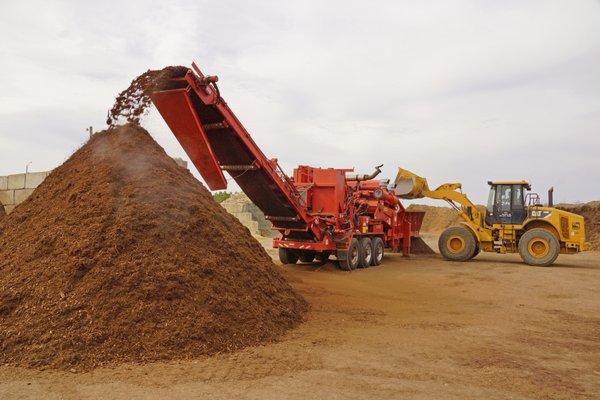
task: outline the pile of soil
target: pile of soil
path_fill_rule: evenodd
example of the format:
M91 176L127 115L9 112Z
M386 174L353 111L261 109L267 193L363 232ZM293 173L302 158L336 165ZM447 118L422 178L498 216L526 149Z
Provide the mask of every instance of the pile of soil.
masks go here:
M436 254L434 250L426 243L422 237L414 237L412 238L411 239L411 245L410 252L413 254L420 254L425 255Z
M152 105L150 95L155 91L171 89L187 85L185 82L179 82L173 79L183 77L190 68L182 66L169 66L159 70L149 70L135 78L127 89L124 90L118 95L112 108L108 113L106 124L110 127L114 127L123 122L138 124L140 119L146 112L148 108Z
M585 221L586 235L588 241L590 242L592 250L600 250L600 201L594 201L584 204L561 204L556 207L564 210L584 216Z
M449 207L440 207L417 204L412 204L406 209L409 211L425 211L425 215L423 221L420 231L423 233L433 233L438 234L442 232L447 228L458 224L462 220L457 211Z
M116 362L139 362L190 358L272 341L301 322L309 306L287 283L262 247L236 219L214 202L210 193L185 169L178 166L145 130L133 124L98 133L63 164L52 172L27 200L0 221L0 363L42 368L47 367L82 370Z

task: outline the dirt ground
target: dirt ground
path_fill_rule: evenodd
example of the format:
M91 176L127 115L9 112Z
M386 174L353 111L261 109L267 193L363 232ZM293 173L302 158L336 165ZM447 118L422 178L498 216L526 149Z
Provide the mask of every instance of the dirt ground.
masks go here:
M312 307L308 321L290 333L280 342L192 361L117 366L86 373L23 370L5 366L0 367L0 399L42 398L47 399L191 399L198 398L301 399L310 398L355 399L405 398L418 399L444 398L527 399L600 398L600 251L570 257L561 256L552 268L531 267L521 264L518 256L481 254L470 263L451 263L434 256L417 256L407 260L398 255L387 255L383 266L351 272L338 271L331 263L321 267L302 265L285 268L287 278L307 299Z

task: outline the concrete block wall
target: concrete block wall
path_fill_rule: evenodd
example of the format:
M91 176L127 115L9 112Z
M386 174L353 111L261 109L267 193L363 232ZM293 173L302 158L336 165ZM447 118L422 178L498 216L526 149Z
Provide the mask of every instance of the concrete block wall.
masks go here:
M242 193L238 193L221 203L221 204L229 213L233 215L254 234L267 237L274 237L278 235L278 232L271 229L272 225L269 221L265 219L264 215L260 209L256 205L252 203L246 195Z
M51 171L45 171L43 172L33 172L4 176L0 176L0 204L3 205L6 213L10 213L15 207L26 199L33 192L36 187L40 185L50 172Z

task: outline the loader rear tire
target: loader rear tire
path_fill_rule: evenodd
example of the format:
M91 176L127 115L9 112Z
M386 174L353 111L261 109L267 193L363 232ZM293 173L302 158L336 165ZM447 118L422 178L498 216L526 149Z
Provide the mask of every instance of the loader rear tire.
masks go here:
M279 259L281 263L285 265L288 264L296 264L299 258L299 255L293 250L288 249L279 247L278 251Z
M545 229L539 228L535 228L525 232L519 241L518 245L519 253L522 259L526 264L536 266L548 266L554 263L560 252L560 245L558 240L555 235Z
M371 238L367 237L362 237L359 241L360 246L359 247L360 252L359 263L359 268L365 268L370 266L372 261L373 251L372 242Z
M381 264L383 260L385 246L383 240L379 237L374 237L372 240L372 245L373 251L371 263L372 266L377 266Z
M474 236L467 228L460 226L454 226L446 229L439 238L438 245L440 252L445 259L452 261L466 261L472 258L476 252L477 244Z
M348 250L347 255L345 260L339 260L338 263L340 269L347 271L351 271L356 269L359 264L360 254L359 243L357 239L353 238L350 243Z

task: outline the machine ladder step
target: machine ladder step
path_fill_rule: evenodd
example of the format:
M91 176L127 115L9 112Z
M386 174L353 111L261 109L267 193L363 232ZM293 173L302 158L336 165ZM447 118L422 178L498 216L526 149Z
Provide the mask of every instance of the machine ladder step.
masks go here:
M299 221L299 217L276 216L265 215L265 219L266 219L270 221L288 221L292 222Z
M235 164L229 165L221 165L221 170L226 171L245 171L256 170L259 168L255 163L248 165Z
M224 122L212 123L202 125L203 129L206 131L221 129L225 129L229 128L229 123L228 125L226 121L222 121Z

